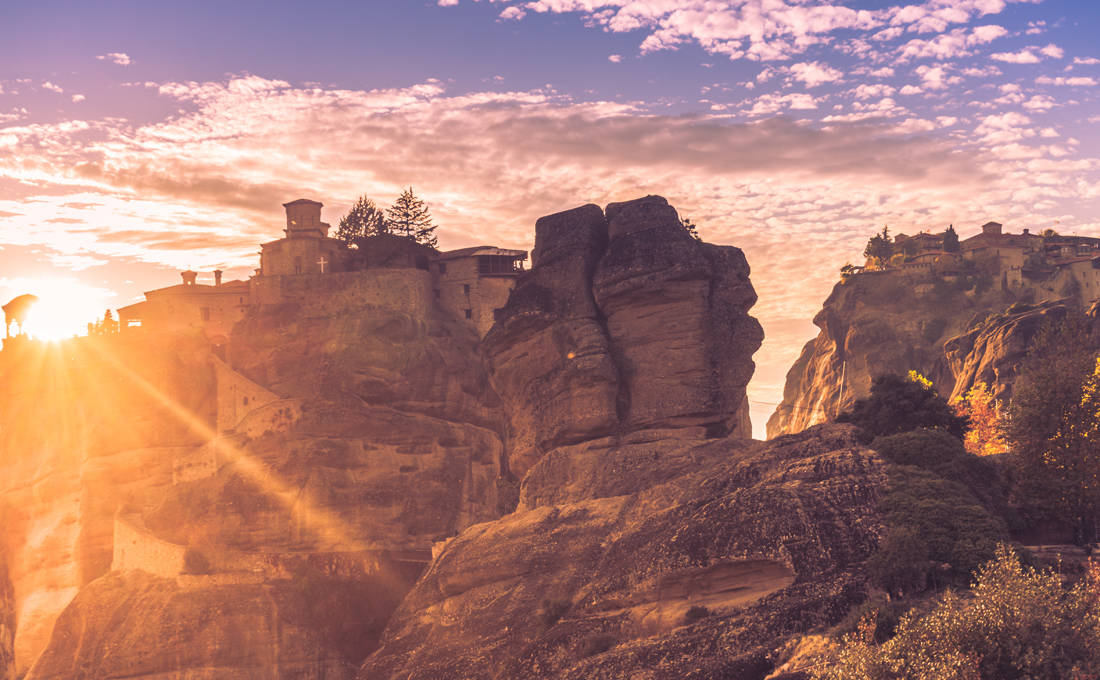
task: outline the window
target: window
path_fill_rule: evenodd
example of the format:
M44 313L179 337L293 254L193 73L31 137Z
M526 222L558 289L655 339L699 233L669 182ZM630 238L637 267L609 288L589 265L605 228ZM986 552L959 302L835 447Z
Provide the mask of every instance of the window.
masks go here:
M249 400L247 396L243 397L243 405L248 405Z
M446 274L447 270L446 265L446 263L439 263L438 266L438 273L441 274Z
M478 256L478 274L510 274L520 272L516 258L509 256Z
M201 317L203 321L210 321L210 307L200 307Z
M463 287L463 291L465 295L469 295L470 293L470 285L468 284L464 284Z
M465 309L465 318L468 319L472 319L472 309Z
M302 273L302 262L301 257L295 257L294 262L294 272L296 275Z

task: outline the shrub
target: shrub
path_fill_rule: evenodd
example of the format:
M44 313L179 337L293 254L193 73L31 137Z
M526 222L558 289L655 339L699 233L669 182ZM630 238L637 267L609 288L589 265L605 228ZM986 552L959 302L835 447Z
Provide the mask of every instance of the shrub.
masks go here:
M942 430L919 429L909 432L876 438L870 446L884 458L899 465L913 466L928 470L945 479L958 482L967 488L983 504L999 513L1003 512L1007 487L996 464L967 451L963 442Z
M881 596L870 598L852 609L842 622L837 627L838 633L849 634L859 631L862 624L864 630L868 631L873 641L880 644L893 637L901 615L905 613L908 607L897 600L892 600Z
M683 620L684 624L690 624L702 619L710 616L712 612L707 607L699 605L694 605L686 611Z
M861 621L856 632L845 637L833 663L813 670L814 680L898 680L914 678L922 680L1051 680L1095 678L1100 674L1100 604L1096 596L1097 574L1067 589L1056 574L1024 568L1008 548L1001 545L994 558L979 570L971 594L959 595L948 591L927 615L907 614L898 621L895 637L876 645L870 621Z
M880 509L890 529L868 561L868 570L873 582L891 593L908 594L919 592L927 585L965 584L974 568L992 556L998 542L1007 538L1007 530L1002 520L991 513L961 484L943 479L925 470L907 466L895 466L890 471L890 488L880 504Z
M851 410L840 414L836 421L853 423L874 436L890 435L924 427L942 429L960 438L966 431L967 421L955 414L945 399L938 394L927 380L913 372L908 378L892 374L882 375L873 380L869 397L855 401Z

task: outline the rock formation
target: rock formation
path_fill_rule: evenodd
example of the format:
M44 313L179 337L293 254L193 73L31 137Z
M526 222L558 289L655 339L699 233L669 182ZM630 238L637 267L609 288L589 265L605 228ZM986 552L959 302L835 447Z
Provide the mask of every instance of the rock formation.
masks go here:
M774 665L776 651L788 640L815 627L833 624L863 597L862 563L876 544L881 524L874 509L887 484L883 463L874 453L862 448L850 426L823 426L764 445L750 440L687 438L664 431L641 431L556 449L538 461L525 478L522 506L515 514L467 529L447 545L397 611L378 650L363 666L360 679L601 678L645 677L655 679L762 678Z
M145 422L133 404L141 392L112 396L108 403L124 407L116 424L94 415L82 424L82 432L110 432L114 445L78 453L64 485L33 508L56 519L43 553L58 564L59 575L16 555L16 592L30 591L16 631L16 657L30 680L82 677L160 677L211 672L210 677L350 677L375 644L387 618L431 557L431 546L471 524L497 517L503 418L479 356L474 332L436 312L420 269L388 269L377 272L376 287L395 285L392 306L319 292L315 301L269 307L245 319L234 334L226 358L286 406L259 425L215 431L212 388L162 384L157 393L179 408L169 418ZM194 379L213 380L208 352L184 372ZM191 439L167 437L179 419L191 425ZM49 591L20 584L31 579L50 580ZM28 614L41 601L50 605L37 619ZM46 520L22 522L32 534ZM34 592L58 593L55 599L36 598ZM125 534L134 545L116 543ZM123 381L120 391L136 391Z
M1014 299L1008 294L982 286L981 281L942 282L928 275L872 272L848 278L837 283L814 320L821 333L804 347L800 356L788 373L782 401L767 423L768 437L795 432L831 419L851 406L855 399L868 395L872 379L887 372L904 374L913 369L931 380L940 394L951 395L956 389L956 377L944 352L944 342L967 331L993 312L1005 309Z
M711 435L749 434L745 389L754 367L750 357L763 339L759 324L746 313L756 300L743 254L737 249L696 242L684 229L674 209L661 197L654 196L608 206L606 217L597 206L590 205L542 218L537 222L533 269L519 279L507 306L484 342L491 361L493 383L502 399L509 423L508 458L512 473L520 476L552 448L601 436L650 428L706 428Z

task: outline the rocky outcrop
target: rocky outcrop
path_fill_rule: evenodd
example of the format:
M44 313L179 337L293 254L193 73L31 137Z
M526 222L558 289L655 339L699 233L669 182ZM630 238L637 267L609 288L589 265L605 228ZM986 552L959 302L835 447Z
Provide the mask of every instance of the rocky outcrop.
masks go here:
M240 680L256 678L323 678L337 680L354 677L354 659L347 658L340 640L320 618L309 600L324 594L289 581L268 584L183 582L134 571L110 574L85 587L57 621L49 647L27 674L27 680L98 680L108 678L158 679L171 677ZM360 614L370 618L369 610Z
M928 378L942 395L951 395L957 382L949 360L944 356L944 342L972 328L994 310L1002 310L1013 301L1011 295L988 287L980 278L943 281L925 273L871 272L849 277L837 284L813 321L821 330L817 337L806 345L787 375L783 398L766 425L769 438L802 430L812 425L830 420L869 392L874 377L888 373L904 374L913 369Z
M963 396L979 382L988 386L996 399L1005 404L1010 399L1020 363L1026 357L1029 346L1041 328L1048 324L1060 322L1073 312L1078 311L1078 306L1072 300L1056 300L1033 306L1024 305L1013 313L994 314L967 332L948 340L944 345L944 352L955 382L950 394L951 399Z
M533 270L521 277L498 321L485 340L494 384L504 403L509 423L508 449L510 470L519 477L551 449L597 437L653 428L705 428L713 436L749 432L744 390L754 368L751 357L763 338L759 324L746 312L757 299L748 278L749 268L740 249L702 244L686 233L675 211L663 198L654 196L608 206L606 216L592 204L538 220Z
M640 432L559 449L543 457L526 475L521 509L497 521L470 527L447 545L397 611L378 650L363 666L359 678L653 678L763 677L771 669L784 642L812 628L836 622L862 595L861 565L876 544L881 522L874 508L886 488L885 466L876 454L861 447L852 427L822 426L766 444L729 438L709 439Z
M212 376L205 363L205 346L187 337L153 346L88 338L61 345L13 343L0 354L0 370L5 388L0 394L0 518L5 531L0 551L6 558L0 567L10 581L13 609L0 614L0 651L5 634L11 636L15 659L13 673L20 677L48 643L54 621L82 586L107 572L111 560L113 515L125 504L156 497L171 480L171 451L196 445L202 437L194 429L211 423ZM182 423L179 413L188 413L191 421ZM6 626L10 613L16 617Z

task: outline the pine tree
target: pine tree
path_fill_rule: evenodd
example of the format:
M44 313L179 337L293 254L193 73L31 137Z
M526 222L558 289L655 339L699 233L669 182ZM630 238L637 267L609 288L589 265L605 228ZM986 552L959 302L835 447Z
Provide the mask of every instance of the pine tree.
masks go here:
M389 229L393 232L434 248L437 244L437 239L434 234L436 228L432 221L430 213L425 203L416 196L410 186L398 197L394 203L386 212L386 216Z
M346 215L341 218L336 235L337 239L352 247L358 247L358 243L363 239L388 232L385 216L372 200L364 195L359 198Z
M958 252L960 249L960 242L957 234L952 225L944 232L943 239L943 251L951 253Z

